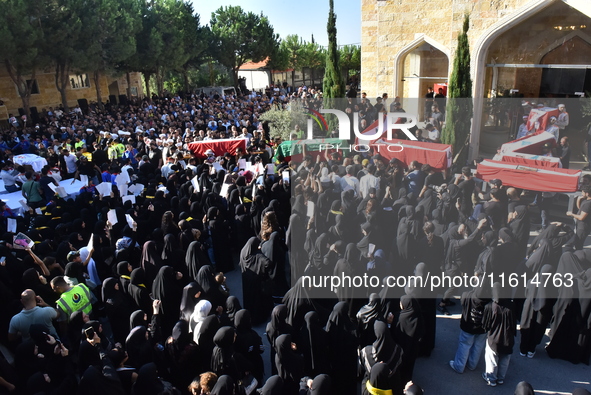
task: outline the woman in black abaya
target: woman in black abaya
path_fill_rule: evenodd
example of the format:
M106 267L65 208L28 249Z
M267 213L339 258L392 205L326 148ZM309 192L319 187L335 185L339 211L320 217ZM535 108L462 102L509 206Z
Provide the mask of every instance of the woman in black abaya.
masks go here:
M236 381L240 380L242 377L235 358L234 357L234 344L236 337L236 332L234 328L226 326L219 329L214 336L213 341L215 345L211 358L211 370L219 376L228 375Z
M589 250L579 250L573 253L567 252L562 255L558 266L557 273L565 275L567 273L573 274L574 287L560 287L556 304L553 308L553 316L550 333L551 340L546 350L550 358L559 358L575 363L581 363L589 364L591 351L591 273L589 255Z
M372 345L369 345L362 349L360 355L361 364L365 370L365 378L368 379L373 366L380 362L386 363L392 372L400 377L400 368L402 361L403 352L401 347L396 344L390 333L390 330L385 322L381 321L375 321L374 328L376 339ZM402 388L395 390L399 392Z
M335 266L332 274L339 277L344 276L354 276L358 268L356 267L359 263L360 254L355 244L349 243L346 248L343 258L340 259ZM354 317L359 308L356 308L357 303L354 303L354 287L349 287L341 286L336 288L336 294L339 301L346 301L350 310L348 313L350 317Z
M362 395L391 394L392 394L392 388L393 390L392 381L390 377L391 371L387 364L380 362L374 365L371 369L368 379L364 380L365 385L362 385Z
M304 375L312 377L328 371L328 367L327 354L328 350L327 345L327 336L320 322L318 314L314 311L309 311L304 318L305 324L302 329L301 339L300 343L304 359Z
M551 283L542 287L530 280L525 292L525 300L522 311L520 325L521 338L520 349L521 356L527 355L533 357L537 345L541 343L546 330L546 328L552 317L552 310L557 296L557 292L553 292ZM550 264L544 264L538 273L541 280L547 278L555 273L555 269Z
M286 265L287 247L284 242L279 231L274 231L270 236L268 240L262 243L261 247L261 251L273 264L269 273L271 295L275 297L281 297L286 293L289 288L286 271Z
M165 336L169 336L174 326L178 320L178 311L182 296L182 284L180 281L182 278L182 273L176 271L170 266L163 266L160 270L154 282L152 289L153 298L161 301L160 311L162 331Z
M189 280L196 280L198 273L202 266L209 265L209 260L206 253L203 249L203 246L200 241L194 239L189 245L187 249L184 262L185 262L186 268L187 273Z
M334 380L333 385L335 394L344 395L352 395L356 394L357 361L358 361L357 350L358 344L355 332L355 326L349 316L349 308L347 302L338 302L334 307L329 317L325 330L327 334L328 346L328 356L331 376Z
M292 327L287 322L287 315L288 313L287 306L282 304L274 307L271 314L271 319L266 328L266 332L267 338L271 346L271 360L272 374L276 374L277 372L275 365L275 356L276 352L275 343L276 339L281 335L286 334L292 334Z
M259 383L263 383L264 369L264 365L262 357L263 350L264 350L261 337L252 328L250 312L246 309L242 309L236 313L235 317L236 339L234 345L234 350L248 361L252 370L250 370Z
M379 294L373 293L369 296L369 302L359 310L356 316L357 320L357 330L360 343L365 345L373 343L375 340L374 330L373 329L375 321L381 317L382 308L381 303L381 298Z
M148 338L148 332L146 327L142 326L138 326L133 328L127 337L125 343L125 349L129 357L126 365L139 369L146 364L154 361L154 355L150 341Z
M161 257L162 253L159 249L155 241L151 240L144 243L142 251L141 266L144 271L145 275L145 279L144 279L146 287L151 288L153 282L161 267L163 266Z
M403 295L400 300L401 310L396 327L395 332L396 343L402 345L403 353L402 362L400 368L400 374L403 383L411 382L415 363L419 350L419 342L423 334L424 326L424 322L418 301L410 295Z
M210 232L215 260L215 266L217 271L226 272L232 271L234 267L231 254L231 248L228 247L231 245L230 234L230 229L227 222L221 216L218 207L211 207L208 211L207 215L209 232Z
M130 281L128 292L131 297L135 303L135 306L148 314L152 314L152 300L150 297L150 292L147 288L145 284L145 276L144 269L140 268L136 268L131 272Z
M523 205L516 206L513 215L513 219L507 224L514 236L514 240L518 249L517 250L518 256L523 259L525 257L530 234L530 219L527 206Z
M174 268L174 270L183 273L185 276L187 273L186 265L184 263L184 259L186 254L180 249L177 242L178 238L172 234L166 234L164 237L164 245L163 250L161 256L163 266L164 265L170 266Z
M121 289L121 285L117 279L113 277L111 277L104 280L102 286L102 300L104 304L106 312L110 322L115 342L123 343L124 342L128 332L127 320L132 311L131 307L126 296Z
M414 276L418 279L409 281L409 285L405 289L405 294L415 299L418 303L423 320L423 334L419 341L419 345L418 356L430 356L435 345L436 331L436 317L437 313L436 304L436 300L433 294L425 284L426 276L428 272L426 265L424 263L420 263L415 267Z
M303 274L308 262L307 256L305 253L304 247L306 230L305 218L305 212L302 216L295 214L290 215L289 226L286 233L286 244L289 249L289 256L288 254L290 269L290 282L293 283Z
M399 222L397 234L397 245L399 260L396 265L398 268L397 272L406 275L410 273L414 267L417 253L416 243L420 230L419 221L415 219L415 211L413 206L408 205L404 207L405 215Z
M297 348L293 346L291 335L285 334L278 337L276 341L276 345L277 353L275 357L275 362L279 376L284 380L284 395L294 395L298 394L300 380L303 376L303 357L297 352Z
M201 295L203 291L202 287L197 283L195 282L191 282L183 288L181 301L180 308L180 318L187 322L191 322L191 317L197 304L201 299Z
M221 291L218 283L216 282L212 266L206 265L202 266L198 273L196 281L203 289L203 293L202 298L203 298L211 302L212 306L212 310L214 311L220 306L225 308L226 297Z
M266 319L272 307L272 295L263 292L263 283L273 268L273 262L259 250L260 240L255 237L251 237L242 249L240 253L240 266L242 273L242 280L244 308L250 311L252 315L253 322L258 323Z

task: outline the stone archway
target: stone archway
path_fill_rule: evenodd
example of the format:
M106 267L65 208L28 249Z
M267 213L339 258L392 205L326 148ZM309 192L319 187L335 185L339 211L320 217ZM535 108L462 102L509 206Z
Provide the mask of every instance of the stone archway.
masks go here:
M473 51L473 95L475 102L470 145L470 159L478 156L485 103L485 98L495 94L502 89L517 89L526 96L535 97L539 95L542 69L553 67L542 60L551 51L576 36L583 37L591 35L588 33L591 22L587 8L591 8L587 3L583 4L584 10L580 9L582 3L571 0L534 0L514 13L493 24L477 41ZM573 34L572 29L583 29L580 34ZM585 23L574 23L581 20ZM565 24L574 26L564 27Z
M436 83L446 82L449 74L449 64L450 54L448 49L444 46L426 35L421 35L408 44L397 53L394 59L396 67L394 90L395 95L403 98L418 99L416 100L405 100L404 107L407 112L423 115L424 100L419 100L427 91L427 87L432 86Z

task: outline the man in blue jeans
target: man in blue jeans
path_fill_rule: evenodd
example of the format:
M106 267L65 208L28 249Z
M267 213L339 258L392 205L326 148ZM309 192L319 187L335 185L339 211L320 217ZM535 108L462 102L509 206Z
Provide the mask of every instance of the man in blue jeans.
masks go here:
M487 288L482 287L477 287L472 290L464 292L461 298L462 313L460 325L459 345L454 360L449 361L450 367L457 373L463 373L466 366L471 370L476 369L486 342L486 333L482 325L482 319L485 306L489 301Z

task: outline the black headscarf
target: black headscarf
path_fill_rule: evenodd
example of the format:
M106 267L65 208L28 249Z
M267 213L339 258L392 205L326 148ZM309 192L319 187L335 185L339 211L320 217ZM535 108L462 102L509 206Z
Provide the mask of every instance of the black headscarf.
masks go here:
M233 323L234 323L234 319L236 314L238 311L242 310L242 308L238 299L236 296L231 295L227 298L226 303L226 308L225 310L229 320Z
M383 391L392 390L390 380L390 376L391 372L390 369L386 363L378 362L371 369L368 382L373 388L378 389Z
M535 395L534 390L531 384L525 381L520 381L517 385L515 389L514 395Z
M395 342L390 333L390 331L386 323L382 321L374 321L374 331L376 338L372 346L372 356L376 362L385 362L392 370L396 370L401 361L402 350L400 348Z
M302 365L303 367L303 358L291 348L292 338L290 334L283 334L277 338L275 344L277 352L275 359L276 367L277 365L278 374L284 381L288 381L292 383L298 383L303 374Z
M234 380L228 375L221 375L218 379L210 394L211 395L235 395L234 386Z
M136 381L133 386L132 391L132 395L157 395L161 393L164 389L164 385L160 379L158 378L158 374L156 366L154 363L147 363L140 368L138 372L138 376Z
M418 341L418 339L422 336L423 330L423 319L419 304L417 300L411 296L407 295L403 295L400 300L402 307L399 317L397 328L398 331L410 340Z
M127 364L138 369L143 365L153 361L152 347L149 340L146 338L147 328L144 326L137 326L131 330L125 342L125 348L129 357Z
M283 380L279 375L275 375L268 378L261 390L261 395L284 395L283 388Z
M330 376L326 374L318 374L313 380L310 390L309 395L328 395L332 394L332 384Z
M181 301L180 308L180 312L181 318L190 323L191 315L192 315L196 305L201 298L201 295L197 298L194 296L204 291L199 284L195 282L191 282L183 288Z
M550 263L551 257L551 247L550 243L548 239L542 239L539 243L537 249L533 253L528 259L525 264L528 269L530 273L534 274L538 273L544 264Z
M198 273L202 266L208 263L204 260L204 255L201 249L202 245L199 241L192 241L189 245L186 252L185 259L185 263L187 267L188 274L190 279L197 280Z
M182 295L182 291L180 287L180 284L176 277L176 273L171 266L163 266L159 271L153 283L152 292L154 298L162 301L161 308L162 314L176 314L176 310L180 304ZM177 317L175 315L175 323Z
M372 293L369 297L369 302L360 309L356 316L358 322L358 326L361 331L373 330L373 322L380 316L382 308L380 295L376 293Z
M260 244L260 240L255 237L251 237L241 250L240 255L240 266L243 273L248 270L258 275L264 275L272 265L272 262L264 255L262 253L259 248Z

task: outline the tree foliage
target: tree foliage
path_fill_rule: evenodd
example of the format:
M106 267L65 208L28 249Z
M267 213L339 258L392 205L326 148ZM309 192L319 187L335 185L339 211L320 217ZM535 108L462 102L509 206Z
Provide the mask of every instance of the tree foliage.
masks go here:
M22 102L28 121L29 119L29 105L31 93L37 70L46 65L47 60L40 48L43 38L43 33L40 26L43 10L38 2L26 0L0 0L2 10L0 17L0 40L2 47L0 54L0 60L6 69L17 90Z
M258 15L251 12L246 12L239 6L221 7L211 15L211 29L213 36L215 57L224 65L232 70L235 88L238 89L238 70L246 61L259 62L271 56L277 51L279 44L279 38L266 16L262 14Z
M347 79L352 70L355 74L359 73L361 69L361 50L360 46L356 45L344 45L339 49L340 61L340 65Z
M470 75L470 52L467 32L469 28L469 15L465 14L462 31L458 36L458 44L456 49L448 91L448 98L446 108L446 122L442 132L442 143L453 145L453 151L456 155L456 162L463 165L466 162L468 153L465 147L468 144L470 132L473 107L471 98L472 96L472 81Z

